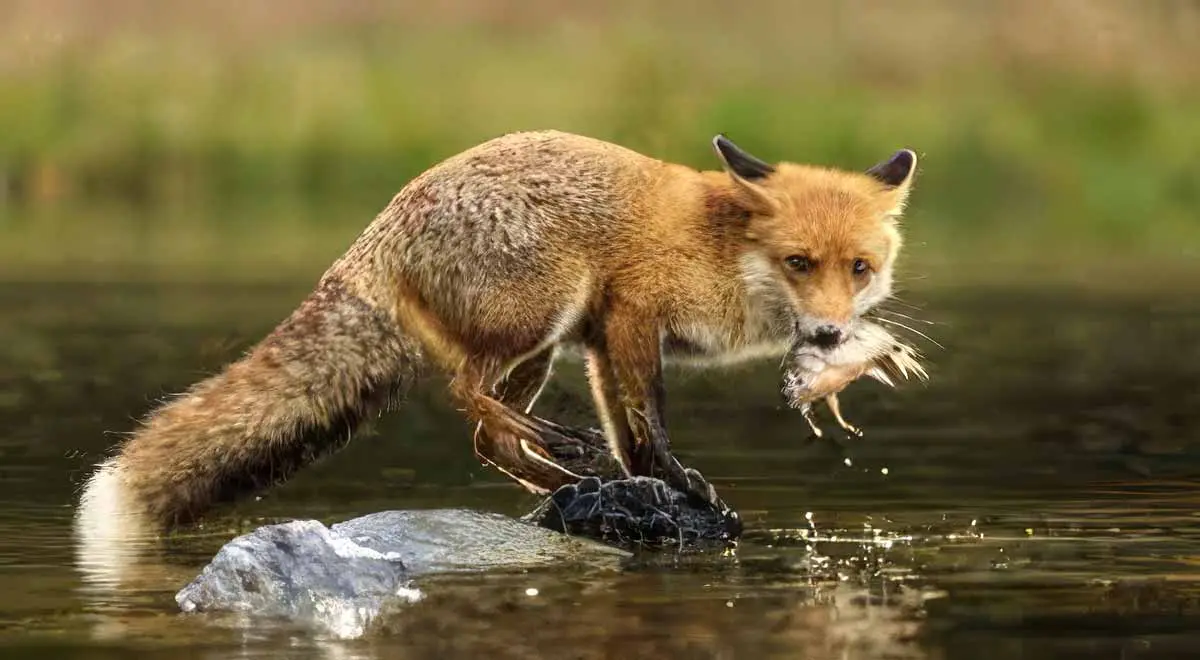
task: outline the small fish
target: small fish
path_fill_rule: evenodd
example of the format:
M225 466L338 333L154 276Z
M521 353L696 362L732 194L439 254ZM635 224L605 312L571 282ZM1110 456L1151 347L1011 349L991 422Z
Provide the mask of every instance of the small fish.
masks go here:
M821 438L823 434L813 418L812 403L824 399L841 428L855 436L861 436L863 431L845 420L841 413L837 395L851 383L865 375L873 378L891 387L900 379L909 379L910 375L923 381L928 379L928 374L920 362L920 353L914 348L903 343L881 326L863 320L856 329L852 337L838 347L827 351L798 339L785 358L786 366L783 378L782 392L790 407L799 409L815 435Z

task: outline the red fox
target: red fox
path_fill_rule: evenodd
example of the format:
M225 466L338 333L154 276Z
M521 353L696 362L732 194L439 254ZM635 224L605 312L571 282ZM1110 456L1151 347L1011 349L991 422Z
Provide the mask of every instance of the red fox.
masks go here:
M551 429L531 412L561 347L582 348L598 419L615 456L629 475L661 474L672 487L718 504L713 488L672 456L664 414L663 362L712 365L783 354L798 336L820 349L833 350L852 334L857 318L891 295L893 265L902 243L897 224L912 186L917 157L905 148L864 172L759 160L720 134L712 141L721 169L702 172L596 139L555 131L505 134L450 157L409 181L319 281L311 295L281 324L237 361L158 407L88 481L83 506L113 496L162 528L194 520L213 505L284 480L301 467L346 444L361 421L395 407L425 364L451 375L451 396L475 425L474 444L477 457L540 494L581 478L554 462L541 439Z

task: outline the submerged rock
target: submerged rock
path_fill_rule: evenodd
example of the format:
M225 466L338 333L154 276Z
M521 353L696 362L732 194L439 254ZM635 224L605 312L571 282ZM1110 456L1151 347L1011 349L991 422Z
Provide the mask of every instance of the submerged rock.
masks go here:
M742 534L742 525L739 515L721 501L716 505L696 500L672 488L660 479L663 471L655 469L656 478L644 477L627 478L615 459L601 429L567 427L539 418L539 430L544 445L555 461L575 474L585 476L580 482L560 487L525 519L553 530L597 540L621 547L673 547L681 550L734 541ZM699 472L690 470L690 479L703 479Z
M412 575L436 572L473 571L504 567L516 568L558 564L596 554L623 556L628 554L587 539L568 536L499 514L457 509L390 511L371 514L333 525L332 532L365 549L398 558Z

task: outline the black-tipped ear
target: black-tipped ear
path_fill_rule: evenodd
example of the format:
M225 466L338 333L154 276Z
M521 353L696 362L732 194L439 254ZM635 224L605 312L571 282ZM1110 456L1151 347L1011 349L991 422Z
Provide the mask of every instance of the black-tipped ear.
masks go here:
M917 158L914 151L907 149L902 149L893 154L889 159L874 166L867 170L867 174L872 176L889 187L897 187L909 180L915 169Z
M713 145L725 168L736 176L751 181L762 179L775 172L774 167L744 151L731 141L723 134L718 134L713 139Z

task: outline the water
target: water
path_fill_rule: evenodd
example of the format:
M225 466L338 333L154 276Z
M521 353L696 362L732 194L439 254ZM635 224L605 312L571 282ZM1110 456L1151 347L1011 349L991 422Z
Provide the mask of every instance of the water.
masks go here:
M1200 305L1176 298L989 291L919 297L922 315L944 350L927 345L933 381L892 391L864 382L843 395L843 411L867 432L860 440L807 442L804 420L779 404L777 365L765 364L717 375L671 372L668 382L668 416L679 456L705 473L747 522L747 538L734 555L676 561L645 557L626 567L457 575L433 580L424 604L393 615L387 628L365 640L337 643L282 624L179 615L171 596L237 531L292 516L335 521L383 509L461 506L519 515L537 501L474 461L467 428L432 382L416 391L411 403L341 453L258 500L251 499L164 543L130 584L113 594L83 580L69 530L80 477L157 397L176 392L235 356L286 314L305 292L303 288L162 286L7 285L0 287L0 600L0 645L4 658L458 657L933 658L1144 658L1188 656L1200 648L1200 387ZM588 414L579 364L565 363L538 409L574 422Z

